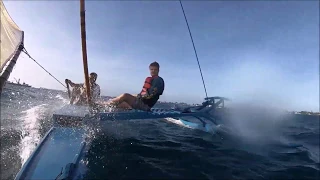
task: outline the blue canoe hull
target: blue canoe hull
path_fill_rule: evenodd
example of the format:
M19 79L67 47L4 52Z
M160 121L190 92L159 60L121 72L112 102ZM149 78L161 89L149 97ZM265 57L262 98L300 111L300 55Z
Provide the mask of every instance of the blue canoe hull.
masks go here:
M85 126L93 122L100 122L104 121L142 119L169 118L175 118L175 120L179 121L185 125L195 128L199 128L205 131L209 131L208 126L205 122L201 120L200 116L208 119L213 122L215 121L205 114L200 112L184 113L178 111L170 110L153 109L151 112L135 111L113 112L104 112L95 114L91 116L87 108L85 107L76 107L68 105L61 109L53 115L53 117L55 124L45 136L14 179L56 179L65 166L72 162L75 167L75 172L70 171L69 176L73 177L70 179L82 179L78 176L83 175L83 169L80 168L79 163L85 152L85 149L87 145L85 141ZM179 117L187 116L194 117L200 120L198 123L191 122L183 118L179 118Z
M84 132L84 128L66 128L62 127L58 128L53 127L49 131L45 136L19 172L16 177L16 179L55 179L59 174L64 167L69 163L77 163L86 143L85 143L83 138Z

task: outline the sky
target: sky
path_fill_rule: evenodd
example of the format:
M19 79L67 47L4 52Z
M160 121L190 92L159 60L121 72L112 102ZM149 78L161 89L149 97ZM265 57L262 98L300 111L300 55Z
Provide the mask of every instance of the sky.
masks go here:
M206 85L208 96L223 96L228 97L233 101L264 103L285 108L289 110L306 110L319 111L319 2L314 1L182 1L192 33ZM116 96L126 92L136 94L140 92L145 79L149 74L148 67L151 62L156 61L160 64L160 75L165 81L165 91L159 100L163 101L197 103L202 102L205 94L193 47L180 5L178 1L86 1L86 26L88 61L89 71L98 73L98 83L101 87L102 95ZM4 1L7 10L16 23L25 33L25 47L31 56L35 59L52 74L62 82L67 78L75 82L84 82L81 47L79 1ZM63 86L57 82L28 57L22 53L11 75L9 80L19 79L35 87L41 87L64 90Z

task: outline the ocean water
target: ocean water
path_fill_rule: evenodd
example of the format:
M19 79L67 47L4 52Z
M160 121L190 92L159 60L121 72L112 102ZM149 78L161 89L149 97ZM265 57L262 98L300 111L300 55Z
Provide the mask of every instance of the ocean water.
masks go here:
M232 131L208 133L174 124L164 119L145 121L112 122L103 129L97 129L91 140L91 146L88 151L87 157L88 169L85 179L282 179L319 179L319 121L319 116L290 115L258 109L248 111L240 108L232 110L223 125ZM23 164L52 125L52 112L60 108L68 102L64 92L43 89L16 87L9 87L3 93L1 99L1 161L0 174L2 179L13 179Z

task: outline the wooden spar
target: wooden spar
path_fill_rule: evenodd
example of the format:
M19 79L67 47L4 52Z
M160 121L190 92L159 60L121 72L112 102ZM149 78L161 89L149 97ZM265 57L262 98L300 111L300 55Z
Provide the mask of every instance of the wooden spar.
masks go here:
M3 72L0 72L1 73L2 73L0 77L0 94L1 94L6 82L8 79L18 59L20 54L24 47L23 45L24 41L24 33L22 30L22 37L21 42L19 46L14 55L10 61L7 67L3 69Z
M87 56L86 39L85 21L85 4L84 0L80 0L80 10L81 26L81 30L82 48L83 64L85 79L86 90L87 96L88 104L91 105L91 100L90 89L89 80L88 69Z

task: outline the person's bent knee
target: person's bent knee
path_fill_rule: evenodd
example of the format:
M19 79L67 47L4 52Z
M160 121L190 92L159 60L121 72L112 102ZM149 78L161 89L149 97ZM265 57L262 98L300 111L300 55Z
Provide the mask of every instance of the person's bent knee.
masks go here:
M125 93L120 96L125 97L127 97L131 95L127 93L126 93Z
M119 97L119 100L122 101L123 101L128 98L129 94L127 93L123 93L125 94L121 94Z

